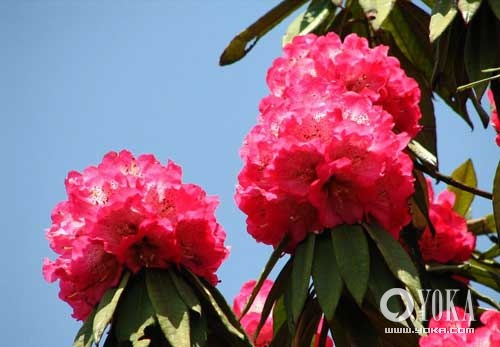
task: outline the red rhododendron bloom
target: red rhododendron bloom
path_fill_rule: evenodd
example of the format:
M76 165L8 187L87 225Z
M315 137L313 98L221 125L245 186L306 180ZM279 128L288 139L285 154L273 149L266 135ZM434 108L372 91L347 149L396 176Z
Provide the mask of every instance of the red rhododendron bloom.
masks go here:
M388 47L380 45L374 48L370 48L367 40L354 34L348 35L342 43L339 37L334 33L329 33L324 36L317 36L313 34L302 36L296 36L291 43L284 47L284 52L282 57L276 59L268 72L267 81L272 95L285 99L291 97L298 93L303 95L305 91L311 90L310 85L314 85L316 91L320 90L338 93L351 91L367 97L376 105L381 106L394 117L395 129L413 136L421 129L418 123L421 116L418 104L420 100L420 92L417 82L407 76L396 58L387 56Z
M82 173L70 172L66 181L68 200L57 204L52 214L52 225L46 233L51 247L60 256L54 261L44 259L43 272L47 281L60 280L60 298L72 305L75 318L84 320L99 301L106 290L117 284L124 270L138 271L142 268L166 268L173 264L184 267L215 284L217 280L216 271L228 254L228 249L224 246L225 234L214 215L218 202L216 198L207 196L201 188L195 185L181 183L181 168L170 161L165 167L151 155L142 155L135 159L129 151L109 152L97 167L88 167Z
M487 96L491 106L491 123L493 127L497 133L496 140L497 145L500 146L500 120L498 115L498 111L496 106L493 94L491 90L487 90Z
M261 101L258 123L247 135L240 152L245 165L240 173L235 199L240 209L248 215L247 221L248 231L256 240L276 246L286 234L289 240L287 251L291 251L310 232L316 232L345 223L378 222L397 238L402 227L410 222L408 199L413 192L412 162L403 150L419 128L419 90L417 84L405 75L396 59L387 56L387 48L370 49L365 40L353 35L347 37L343 44L335 34L331 33L323 37L312 35L298 37L284 49L284 56L276 60L269 71L267 79L271 94Z
M257 295L250 308L240 321L245 331L252 341L261 318L262 311L267 297L273 285L273 281L267 279L262 286ZM233 310L236 316L240 317L242 312L248 301L257 281L252 280L245 283L242 287L238 295L234 298L233 305ZM273 338L273 327L272 310L270 314L267 318L254 343L255 347L265 347L269 346ZM317 334L315 338L315 347L318 346L320 329L322 324L319 324ZM326 344L327 347L333 347L333 342L330 337L327 337Z
M434 192L432 187L432 183L428 179L427 183L429 200L429 216L435 230L435 236L432 235L430 228L426 228L419 242L420 247L423 259L427 262L437 262L441 263L456 262L463 262L470 258L475 247L476 239L475 235L468 231L466 221L463 217L453 210L455 199L455 194L447 189L440 193L436 199L434 199Z
M500 312L489 310L484 312L480 318L483 326L474 328L474 332L466 332L465 328L469 328L471 324L471 318L461 307L456 307L455 312L449 311L443 312L440 319L432 318L429 323L429 328L443 328L443 331L433 332L426 336L421 337L419 341L420 347L440 347L444 346L449 347L493 347L500 346Z

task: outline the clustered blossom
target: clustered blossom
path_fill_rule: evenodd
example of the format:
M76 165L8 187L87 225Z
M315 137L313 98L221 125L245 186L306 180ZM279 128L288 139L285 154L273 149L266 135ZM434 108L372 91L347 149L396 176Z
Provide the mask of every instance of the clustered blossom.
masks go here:
M272 311L266 320L255 341L253 339L259 323L265 302L274 283L270 280L266 279L247 313L240 320L241 324L248 336L253 342L255 347L265 347L269 346L273 338L273 326ZM233 305L233 310L236 316L240 317L243 310L247 303L256 284L256 280L252 280L245 283L242 287L238 295L234 298ZM319 335L321 331L322 320L318 326L317 333L314 340L314 347L318 347L319 343ZM325 347L333 347L333 342L329 336L327 338Z
M500 312L491 310L486 311L481 315L480 320L483 325L475 328L473 333L467 333L465 329L471 327L471 317L461 307L456 307L455 312L447 311L441 314L440 319L432 318L429 324L429 328L434 329L441 329L435 332L431 331L428 335L420 338L419 343L420 347L440 347L444 346L449 347L491 347L500 346Z
M471 257L475 247L476 239L475 235L468 230L465 218L453 210L455 199L455 194L448 190L442 191L434 200L434 192L432 187L432 183L428 179L427 183L429 202L429 218L435 229L435 235L433 236L429 227L426 228L419 241L419 244L423 259L426 262L450 263L467 261Z
M487 90L487 96L491 106L491 123L497 134L496 139L496 143L499 147L500 145L500 120L498 115L498 111L496 106L493 94L491 90Z
M87 167L82 173L73 171L69 173L65 183L68 199L56 205L52 214L52 225L46 233L51 247L59 256L55 261L44 259L43 272L46 281L60 280L60 298L73 306L73 317L84 320L99 301L106 290L116 285L125 269L136 272L143 268L165 268L173 264L183 266L213 283L217 282L216 271L228 254L228 249L224 246L225 232L217 222L214 213L218 203L217 198L208 196L198 185L181 183L181 168L171 161L164 167L151 155L143 155L136 158L128 151L106 153L100 165Z
M258 123L247 135L240 152L245 165L240 174L235 198L240 209L248 215L247 224L248 232L258 241L276 246L287 234L290 250L309 233L345 223L351 224L363 221L377 221L397 238L401 228L409 222L408 198L413 192L412 162L403 150L420 128L418 121L421 116L419 108L420 91L416 82L405 75L396 58L387 56L388 47L382 46L370 49L366 40L353 34L346 37L343 43L336 34L330 33L325 36L306 35L297 37L285 47L283 56L275 60L267 75L267 82L271 93L261 101Z

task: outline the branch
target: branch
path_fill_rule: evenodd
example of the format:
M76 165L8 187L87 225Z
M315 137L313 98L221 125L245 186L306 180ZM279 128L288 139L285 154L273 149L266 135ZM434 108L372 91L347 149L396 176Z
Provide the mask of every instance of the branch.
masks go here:
M459 189L463 190L490 200L492 200L493 196L492 193L475 188L462 183L456 180L451 177L445 175L432 168L429 168L417 162L414 162L414 166L419 170L427 174L436 179L444 182Z

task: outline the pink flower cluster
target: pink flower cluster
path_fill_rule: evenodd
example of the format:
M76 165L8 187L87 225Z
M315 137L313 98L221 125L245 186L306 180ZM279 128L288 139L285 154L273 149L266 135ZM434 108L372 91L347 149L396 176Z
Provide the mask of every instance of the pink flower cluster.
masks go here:
M419 241L419 244L424 262L436 262L440 263L461 262L469 260L475 247L476 239L475 235L468 230L465 218L453 210L455 199L455 194L447 190L442 191L435 200L431 181L429 179L427 183L429 202L429 217L435 229L435 235L433 236L428 226Z
M267 81L271 94L262 100L258 122L246 137L240 153L245 165L240 174L235 198L240 209L248 215L247 222L248 232L258 241L276 246L286 234L291 241L289 251L309 233L345 223L351 224L363 221L376 221L397 237L401 228L409 222L408 199L413 192L412 161L403 151L410 140L420 129L418 122L421 116L419 108L420 91L416 82L405 75L396 58L387 56L388 47L382 46L370 49L366 40L353 34L346 37L343 43L336 34L330 33L325 36L306 35L297 37L285 47L283 56L275 60L267 75Z
M499 147L500 145L500 121L499 117L493 94L491 90L487 90L487 96L491 106L491 123L497 134L496 139L496 143Z
M84 320L108 288L116 286L125 268L135 272L147 267L166 268L172 264L181 265L212 282L217 283L216 271L228 254L228 249L224 246L225 232L217 222L214 213L218 203L217 197L210 197L197 185L181 183L181 168L171 161L164 167L151 155L143 155L136 158L128 151L107 153L99 165L86 168L83 172L70 172L65 182L68 199L55 206L52 215L52 225L46 234L52 249L59 255L55 261L44 259L43 272L46 281L60 280L60 298L73 306L73 317Z
M240 321L250 339L254 337L256 330L261 318L262 311L268 295L274 283L270 280L266 280L260 290L250 308ZM240 317L243 310L247 303L256 284L256 280L252 280L245 283L242 287L239 294L234 298L233 305L233 310L236 316ZM271 313L265 322L257 338L254 342L254 347L265 347L269 346L273 338L273 325L272 310ZM319 335L321 331L322 322L321 320L316 334L314 347L317 347L319 343ZM326 347L333 347L333 342L330 337L327 337L326 343Z
M437 332L432 332L428 335L420 338L419 343L420 347L440 347L444 346L449 347L493 347L500 346L500 312L490 310L486 311L481 315L480 320L483 326L475 328L473 333L469 333L465 332L465 328L469 328L471 324L471 317L460 307L455 308L457 315L455 316L453 312L449 311L442 313L440 319L432 318L429 324L429 328L442 330Z

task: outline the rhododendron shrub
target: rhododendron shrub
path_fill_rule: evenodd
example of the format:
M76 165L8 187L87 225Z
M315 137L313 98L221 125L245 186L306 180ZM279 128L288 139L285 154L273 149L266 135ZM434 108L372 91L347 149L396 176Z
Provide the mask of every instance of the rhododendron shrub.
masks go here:
M474 332L466 332L465 329L471 327L471 316L460 307L456 307L455 312L447 311L440 314L441 317L433 317L429 323L429 328L434 329L442 329L442 331L433 331L429 334L420 338L419 343L420 347L440 347L444 346L449 347L483 347L491 347L500 346L500 312L491 310L488 310L481 314L480 320L483 325L474 329Z
M254 342L255 347L268 347L273 339L273 318L272 309L270 314L266 319L256 339L252 340L255 334L259 323L266 299L274 283L270 280L266 279L263 284L247 312L242 316L241 315L247 303L256 284L257 280L251 280L243 284L238 295L234 298L233 305L233 310L237 317L241 318L240 322L245 330L250 339ZM322 320L318 326L317 334L314 338L314 347L317 347L319 343L319 338L322 322ZM333 347L333 342L330 337L327 337L325 347Z
M60 280L60 298L72 305L74 318L84 320L109 287L116 286L123 272L129 270L136 273L143 268L167 268L171 266L182 266L214 284L218 281L216 271L228 254L228 248L224 246L225 233L213 214L218 204L217 198L209 196L197 185L183 183L181 168L171 161L164 166L151 155L142 155L135 159L129 151L107 153L99 165L86 168L83 172L70 172L66 180L67 200L56 205L52 214L52 225L46 233L51 247L58 255L55 261L44 259L43 273L47 281Z
M419 241L422 257L425 262L452 263L458 263L463 262L471 258L476 242L476 236L467 229L466 219L453 210L455 199L455 194L448 190L443 190L435 199L432 184L428 179L427 183L429 202L429 218L435 230L435 235L433 235L429 227L426 228Z
M267 81L271 94L261 101L258 122L249 132L240 151L244 166L238 177L236 200L241 210L247 214L248 232L258 241L276 246L287 234L290 250L310 232L316 232L345 223L352 224L364 221L379 223L397 238L402 227L411 221L407 200L413 192L412 160L403 151L411 139L420 129L418 122L420 118L418 84L404 73L396 59L387 56L387 47L369 48L366 40L355 35L348 35L343 43L335 33L320 37L313 35L299 36L284 48L284 55L276 60L268 72Z

